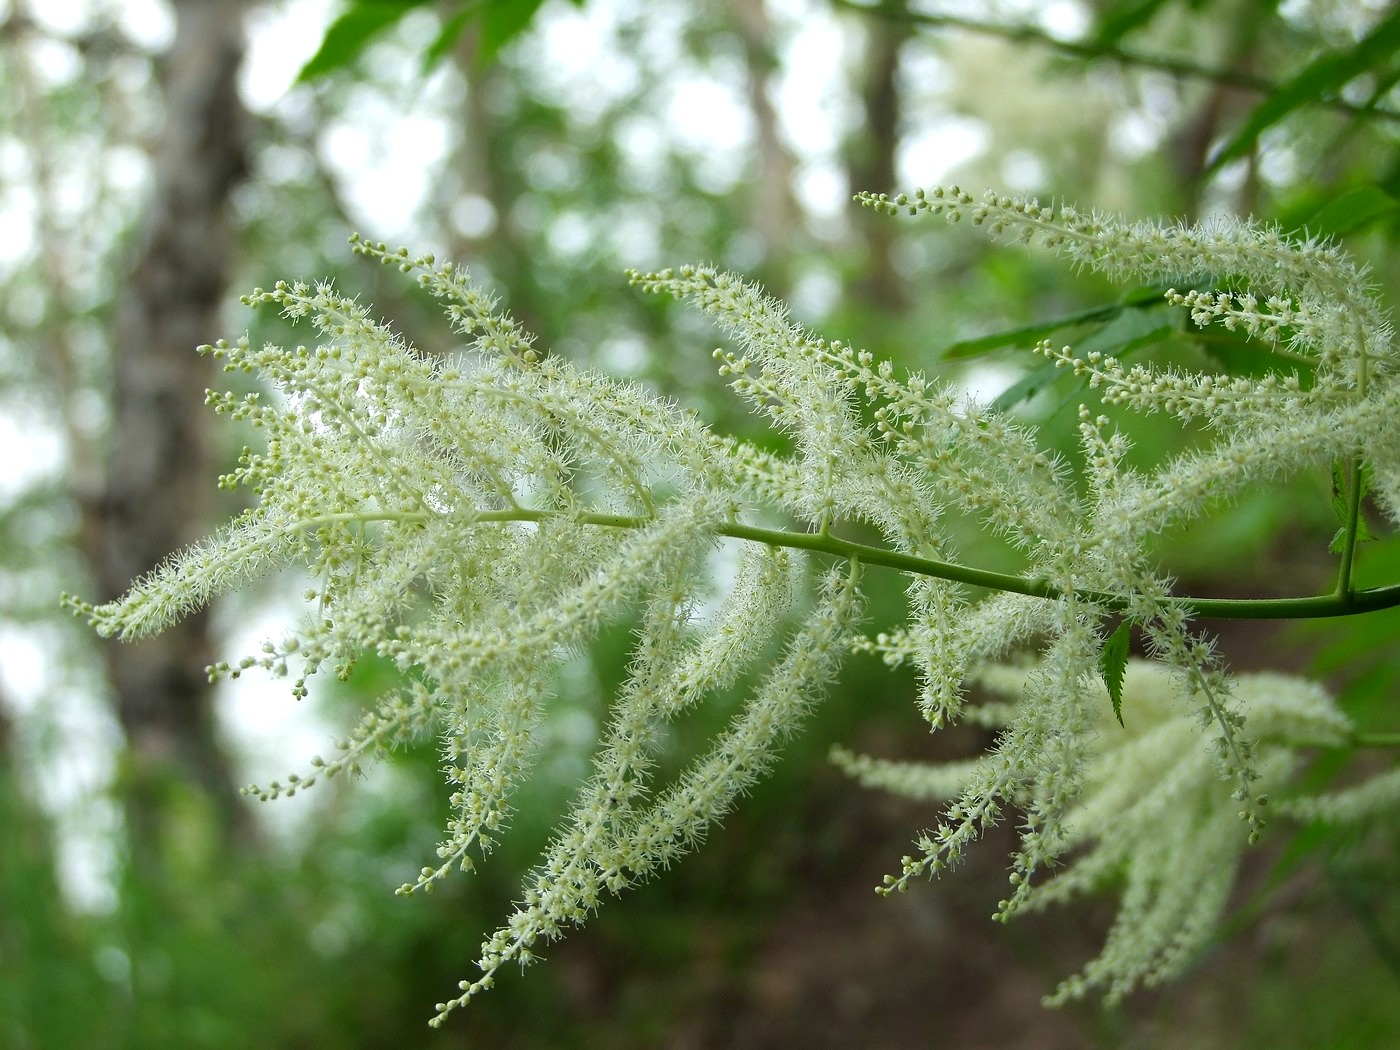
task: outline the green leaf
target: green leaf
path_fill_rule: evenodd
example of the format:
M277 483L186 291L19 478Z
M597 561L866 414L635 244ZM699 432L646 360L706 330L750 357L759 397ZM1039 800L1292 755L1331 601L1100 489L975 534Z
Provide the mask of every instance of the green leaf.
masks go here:
M1305 225L1311 233L1332 236L1344 236L1380 218L1394 215L1400 208L1400 202L1376 185L1363 185L1332 200L1317 211Z
M477 43L477 59L484 65L492 61L502 48L527 29L543 0L460 0L444 7L442 28L423 53L421 67L425 75L445 58L473 23L480 23L480 33ZM298 74L297 83L309 81L349 65L378 37L402 19L410 10L427 4L430 0L354 0L328 29L319 49ZM582 7L586 0L571 0L575 6Z
M1356 543L1364 543L1373 541L1376 537L1371 532L1364 517L1358 517L1356 536ZM1344 527L1337 530L1329 544L1328 551L1334 554L1341 554L1344 548L1346 531Z
M318 50L298 73L295 83L305 83L347 66L365 50L371 41L398 22L411 10L424 4L426 0L354 0L348 8L329 26Z
M943 359L958 359L980 356L992 350L1013 345L1023 346L1040 340L1058 330L1075 325L1105 320L1116 313L1119 307L1115 304L1058 319L995 332L954 343L947 347L941 355Z
M1102 8L1096 19L1097 25L1092 39L1100 43L1117 43L1128 33L1150 22L1167 0L1117 0Z
M1215 154L1207 166L1206 173L1213 172L1226 163L1244 155L1253 147L1261 133L1297 109L1336 94L1349 82L1381 63L1390 61L1400 45L1400 12L1391 12L1351 49L1326 51L1266 98L1253 111L1233 138Z
M1331 465L1331 505L1339 521L1345 525L1348 511L1345 498L1346 488L1345 468L1339 459L1334 459Z
M1331 505L1341 525L1329 544L1329 552L1342 553L1346 531L1350 515L1350 483L1342 460L1333 460L1332 468ZM1364 499L1371 489L1372 473L1369 464L1362 464L1357 482L1360 486L1360 499ZM1361 544L1375 539L1363 514L1357 518L1356 541Z
M1126 311L1161 304L1166 291L1166 286L1153 286L1134 290L1119 302L1105 305L1061 318L997 332L954 343L945 349L941 355L943 359L955 359L979 356L991 350L1011 345L1023 345L1040 340L1058 330L1085 324L1109 321Z
M421 67L421 73L426 76L450 53L461 37L465 33L470 22L480 11L479 4L469 3L444 20L442 27L438 35L424 52Z
M486 0L478 46L478 59L483 65L491 62L500 50L526 30L543 0Z
M1104 644L1099 657L1100 672L1108 691L1114 714L1119 723L1123 727L1122 706L1123 686L1131 638L1131 621L1124 620Z
M1157 310L1120 310L1113 318L1074 347L1074 356L1081 359L1094 352L1119 357L1167 337L1176 330L1172 321L1163 320L1162 312ZM1033 396L1065 372L1051 360L1036 368L999 395L990 406L997 411L1004 411Z
M1005 389L993 400L990 406L994 411L1005 412L1016 405L1029 400L1054 381L1061 373L1052 362L1039 366Z

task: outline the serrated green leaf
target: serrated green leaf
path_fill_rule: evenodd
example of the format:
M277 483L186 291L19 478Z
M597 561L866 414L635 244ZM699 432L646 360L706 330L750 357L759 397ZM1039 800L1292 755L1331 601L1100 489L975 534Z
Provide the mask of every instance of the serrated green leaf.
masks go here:
M298 73L295 83L304 83L349 65L363 52L372 40L401 20L409 11L424 4L427 0L355 0L328 28L317 51Z
M1345 468L1340 460L1334 459L1331 465L1331 505L1339 521L1345 526L1348 514L1348 510L1345 495L1347 486L1346 485Z
M1347 524L1350 518L1351 501L1349 492L1351 483L1342 461L1334 460L1332 464L1331 503L1333 510L1342 526L1333 537L1328 548L1331 553L1339 553L1343 550ZM1372 471L1368 463L1363 463L1355 478L1355 483L1360 486L1359 499L1365 499L1370 490L1372 479ZM1369 542L1375 540L1363 513L1357 517L1356 543Z
M1344 543L1346 531L1344 527L1336 530L1328 545L1328 549L1329 553L1340 554L1344 548Z
M1100 652L1099 663L1101 675L1108 691L1114 714L1120 725L1124 726L1122 711L1123 686L1131 639L1131 623L1125 619L1104 644Z
M1205 171L1209 174L1228 162L1244 155L1252 148L1262 132L1280 121L1295 110L1321 99L1333 96L1350 81L1382 62L1388 62L1400 47L1400 12L1391 12L1352 48L1325 52L1284 83L1255 108L1235 136L1212 157Z
M1374 541L1375 537L1371 532L1364 515L1357 518L1356 540L1357 544ZM1346 531L1345 526L1337 530L1329 546L1329 552L1336 554L1342 553Z

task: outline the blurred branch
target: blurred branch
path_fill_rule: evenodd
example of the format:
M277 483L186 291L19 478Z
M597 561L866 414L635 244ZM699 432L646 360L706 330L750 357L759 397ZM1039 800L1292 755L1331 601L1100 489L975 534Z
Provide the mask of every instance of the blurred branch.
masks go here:
M1106 60L1129 66L1157 71L1183 78L1207 81L1265 95L1277 92L1281 86L1268 78L1237 70L1209 66L1184 59L1132 50L1112 43L1057 38L1032 25L991 22L950 14L929 14L910 10L902 3L886 0L876 3L863 3L856 0L831 0L833 7L933 29L948 28L986 35L1045 48L1073 58L1087 61ZM1400 111L1374 104L1374 99L1359 105L1337 96L1316 99L1318 105L1357 116L1379 118L1400 123Z

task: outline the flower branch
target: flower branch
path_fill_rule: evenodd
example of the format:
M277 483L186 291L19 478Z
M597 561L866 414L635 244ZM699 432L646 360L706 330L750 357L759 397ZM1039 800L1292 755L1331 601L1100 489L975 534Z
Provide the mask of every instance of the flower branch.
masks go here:
M1261 832L1268 795L1290 787L1303 739L1324 746L1387 746L1387 733L1363 737L1320 687L1288 676L1232 676L1199 619L1344 617L1400 606L1400 584L1354 591L1352 574L1367 490L1392 523L1400 520L1400 374L1387 323L1359 268L1334 245L1292 241L1261 224L1156 225L953 188L864 201L878 210L938 214L1065 255L1076 265L1169 288L1164 300L1206 331L1217 325L1279 350L1277 369L1252 377L1189 372L1041 345L1040 351L1097 389L1102 413L1080 406L1076 459L1044 445L1036 430L920 373L902 375L867 351L812 335L753 284L703 266L630 275L635 286L687 301L711 316L734 344L716 352L720 374L789 451L711 431L699 418L640 388L543 353L461 269L358 240L354 250L416 277L467 344L455 359L428 358L329 285L281 284L246 299L313 322L322 342L313 348L220 343L203 349L228 369L261 375L277 396L209 393L213 410L264 434L219 485L251 489L257 504L201 544L174 556L113 603L66 602L105 635L149 635L216 597L288 566L312 580L306 616L254 655L210 667L214 679L262 668L303 696L322 667L344 678L361 653L375 652L401 672L330 759L251 795L270 800L417 741L438 743L452 811L436 856L401 893L425 892L493 847L545 738L565 659L586 650L608 624L629 624L634 645L583 782L509 917L482 946L477 975L439 1005L436 1023L492 985L502 964L535 960L540 948L694 847L776 757L855 649L917 670L915 709L934 729L962 720L998 729L993 750L931 772L838 752L838 761L868 784L950 801L884 889L947 870L1010 810L1022 816L1003 919L1124 877L1123 907L1101 955L1051 997L1057 1003L1101 987L1111 999L1180 971L1218 922L1241 851ZM1335 464L1351 464L1338 488L1342 563L1335 592L1291 599L1178 597L1152 556L1151 537L1201 519L1213 504ZM1124 465L1130 444L1109 413L1158 413L1196 427L1191 449L1143 468ZM683 770L666 770L663 742L673 723L697 706L741 695L728 723ZM1290 801L1297 819L1354 819L1400 801L1400 776L1380 775L1347 792ZM896 630L866 638L861 620L876 566L902 574L908 616ZM951 538L970 520L1024 556L1024 576L966 565ZM715 580L709 559L717 538L740 540L733 578ZM867 545L832 534L834 521L879 535ZM739 518L760 513L817 529L764 527ZM1154 662L1129 661L1127 623ZM812 574L809 554L844 562Z

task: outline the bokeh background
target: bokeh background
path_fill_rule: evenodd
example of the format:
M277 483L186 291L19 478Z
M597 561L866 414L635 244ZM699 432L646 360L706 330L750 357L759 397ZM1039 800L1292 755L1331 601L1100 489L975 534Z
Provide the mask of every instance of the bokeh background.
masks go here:
M252 804L238 787L294 772L345 728L388 671L374 662L298 704L278 681L208 686L204 665L252 649L296 604L295 579L231 598L150 643L105 646L57 610L62 590L102 600L240 506L213 484L247 436L213 425L202 390L223 381L192 348L220 337L297 338L237 305L238 294L281 278L331 278L373 304L426 353L451 353L447 330L401 281L347 251L350 231L463 261L554 352L653 385L735 434L753 429L712 369L716 333L691 314L628 289L622 270L708 260L759 279L814 328L995 397L1035 372L1018 327L1081 315L1132 294L1046 257L933 222L880 219L852 204L850 194L953 182L1038 195L1146 217L1254 213L1291 231L1337 235L1372 264L1380 294L1394 295L1400 219L1400 15L1380 0L888 0L582 0L386 3L315 0L10 0L0 4L0 1048L445 1047L1376 1047L1400 1044L1400 877L1394 822L1347 835L1280 826L1242 873L1235 919L1182 983L1116 1005L1043 1011L1038 1000L1093 955L1112 915L1112 900L995 926L1010 833L992 835L964 870L895 900L871 892L933 812L849 786L824 761L833 741L894 757L968 755L989 742L971 729L929 737L902 675L858 658L770 781L674 872L620 901L434 1033L424 1022L467 972L578 781L627 651L625 623L565 668L541 771L521 798L513 831L477 873L407 901L391 892L430 860L447 807L431 746L277 804ZM1325 477L1241 501L1161 547L1186 592L1260 596L1325 590L1333 520ZM1384 613L1353 624L1224 626L1220 645L1237 669L1290 668L1324 677L1363 727L1396 728L1400 617ZM1008 403L1069 452L1079 390L1037 380ZM1242 347L1181 337L1147 349L1205 367L1258 367ZM1363 584L1400 580L1400 544L1381 534L1360 555ZM1321 783L1395 760L1388 754L1318 755L1309 775ZM1137 448L1151 459L1192 436L1143 426ZM1005 568L1007 552L968 533L966 559ZM898 617L899 586L892 578L874 619ZM1092 334L1089 322L1062 325L1055 338Z

